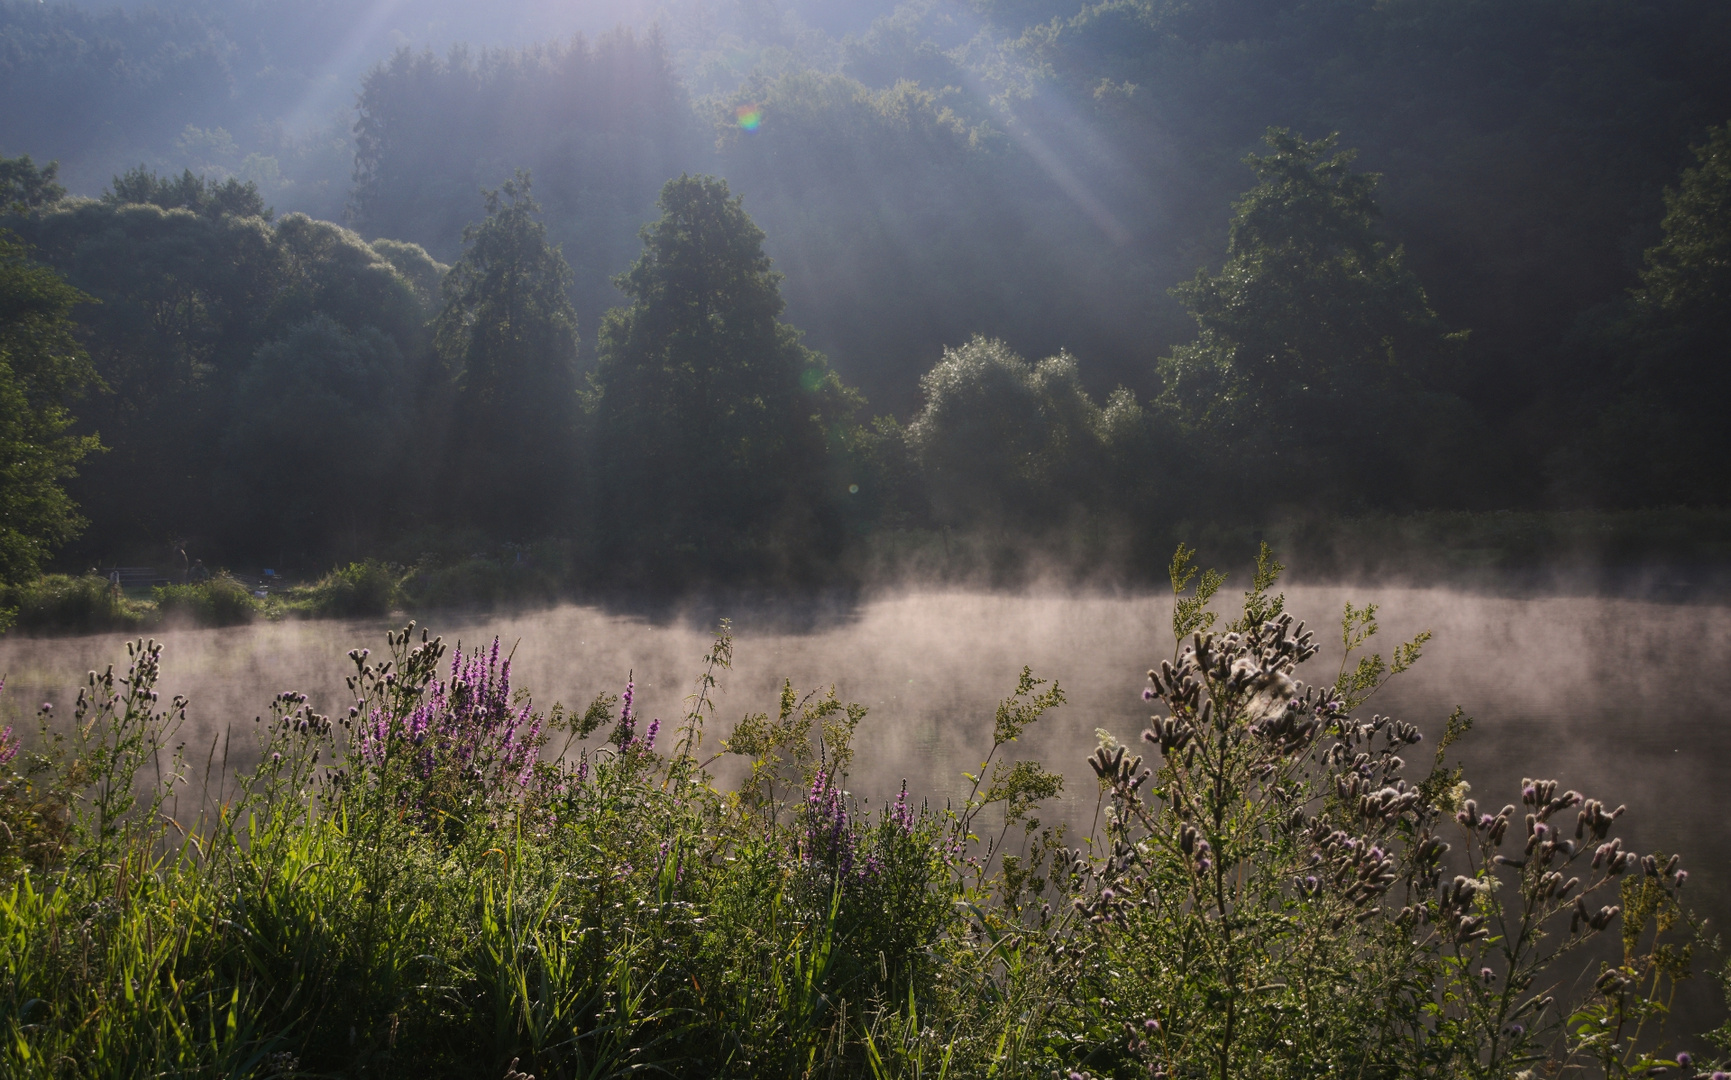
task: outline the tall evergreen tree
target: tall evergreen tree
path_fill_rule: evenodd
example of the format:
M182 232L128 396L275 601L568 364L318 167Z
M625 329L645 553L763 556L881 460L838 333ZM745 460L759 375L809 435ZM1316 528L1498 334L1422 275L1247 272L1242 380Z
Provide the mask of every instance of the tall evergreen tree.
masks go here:
M74 337L71 310L86 298L48 268L29 262L23 245L8 233L0 233L0 585L33 578L56 548L77 534L83 523L64 487L82 458L100 448L96 436L70 434L73 418L67 405L95 378L87 355Z
M763 251L764 235L721 179L684 176L666 184L658 201L663 216L643 231L643 255L616 283L634 302L609 312L603 321L595 382L601 494L600 545L608 561L648 572L805 575L818 571L840 540L835 502L846 483L831 472L831 451L844 440L859 398L829 368L824 358L800 344L800 332L781 321L780 277Z
M451 440L457 519L505 535L527 537L552 527L571 506L579 403L577 373L578 330L569 295L571 271L559 249L549 244L530 190L530 175L522 172L486 196L486 220L464 231L465 252L443 282L444 307L435 320L433 343L457 383Z

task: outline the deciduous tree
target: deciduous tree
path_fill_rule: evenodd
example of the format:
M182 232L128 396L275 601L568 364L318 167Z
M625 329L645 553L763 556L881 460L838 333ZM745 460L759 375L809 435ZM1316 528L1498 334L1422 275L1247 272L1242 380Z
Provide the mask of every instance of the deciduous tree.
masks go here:
M74 336L71 312L86 298L51 270L31 261L23 245L10 234L0 232L0 585L33 578L56 548L76 535L84 522L64 487L81 460L99 447L97 436L71 434L70 402L94 380L88 357Z

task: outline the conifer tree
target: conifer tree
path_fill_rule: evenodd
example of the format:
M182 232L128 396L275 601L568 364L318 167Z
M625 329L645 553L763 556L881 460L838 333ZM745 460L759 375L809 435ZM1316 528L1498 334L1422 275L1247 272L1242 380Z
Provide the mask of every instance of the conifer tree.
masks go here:
M663 216L643 231L644 254L616 283L633 301L608 313L602 324L595 386L601 493L600 540L611 561L635 562L643 570L744 573L811 571L831 553L838 538L829 459L859 400L780 317L783 310L778 274L763 251L764 235L718 178L683 176L665 185L659 203Z
M435 347L456 383L451 445L456 519L503 535L527 537L552 527L569 507L577 466L574 456L579 403L576 367L578 340L576 317L569 299L571 272L561 252L547 241L525 172L486 195L487 219L465 231L465 252L443 281L444 305L433 326Z

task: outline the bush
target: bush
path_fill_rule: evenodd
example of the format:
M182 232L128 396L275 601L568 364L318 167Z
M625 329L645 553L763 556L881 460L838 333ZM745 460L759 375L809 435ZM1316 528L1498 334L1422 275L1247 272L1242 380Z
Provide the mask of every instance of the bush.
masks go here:
M93 574L80 576L46 575L32 582L0 589L0 613L10 608L14 627L28 632L72 634L134 629L145 623L149 607L132 603L106 579Z
M251 621L261 612L263 605L253 597L246 585L223 573L205 582L181 585L159 586L152 589L159 620L163 622L186 621L195 625L220 627L243 624Z
M314 584L291 592L291 601L297 609L314 616L371 617L387 615L402 602L402 571L380 561L370 559L333 570Z
M1609 1078L1658 1071L1663 994L1686 970L1678 859L1627 852L1613 836L1622 811L1535 779L1502 812L1482 814L1444 755L1468 724L1452 719L1430 771L1409 781L1402 759L1420 740L1407 724L1351 714L1425 644L1349 661L1324 691L1295 681L1316 643L1270 591L1279 568L1265 555L1241 613L1217 633L1207 605L1222 578L1195 575L1180 551L1174 656L1151 675L1150 762L1106 740L1092 758L1108 806L1104 832L1073 851L1035 816L1064 782L1013 750L1064 694L1026 671L996 713L991 746L965 797L936 812L907 794L870 814L845 790L864 708L785 684L774 709L744 717L719 745L745 764L740 787L724 791L705 770L713 688L732 658L724 624L676 729L637 716L631 684L578 712L536 710L497 649L453 657L424 631L392 633L388 658L350 652L355 705L336 718L316 713L304 694L280 693L259 725L258 763L220 804L177 805L182 763L170 751L185 703L157 704L161 646L137 642L124 675L94 673L80 696L65 755L29 754L29 774L0 778L6 820L24 820L23 806L65 807L64 841L40 849L34 866L7 849L0 900L0 1071L22 1078L75 1075L614 1077L629 1073L729 1077L1515 1077L1548 1061ZM1557 1001L1560 960L1571 951L1598 964L1573 1001ZM1342 632L1350 656L1375 633L1373 609L1349 610ZM0 768L19 751L0 734Z
M404 580L405 599L414 609L489 608L512 604L556 603L564 591L563 584L570 578L571 556L568 543L547 542L529 546L506 545L496 556L474 555L444 563L428 559Z

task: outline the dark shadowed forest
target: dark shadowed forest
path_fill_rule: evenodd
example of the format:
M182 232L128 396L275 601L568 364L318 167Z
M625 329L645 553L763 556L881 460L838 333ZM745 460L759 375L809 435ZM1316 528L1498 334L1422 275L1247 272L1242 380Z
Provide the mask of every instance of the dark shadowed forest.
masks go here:
M46 570L269 566L310 580L332 567L375 564L440 596L499 590L455 579L523 571L539 591L780 583L807 589L947 564L1012 576L1036 565L1117 578L1156 575L1174 537L1292 535L1334 551L1344 535L1469 533L1482 548L1599 532L1621 559L1722 547L1731 308L1731 12L1709 0L1640 4L1330 0L1203 3L916 0L905 3L462 4L441 0L372 5L187 0L153 5L0 3L0 226L0 429L9 469L0 511L0 569L14 586Z

